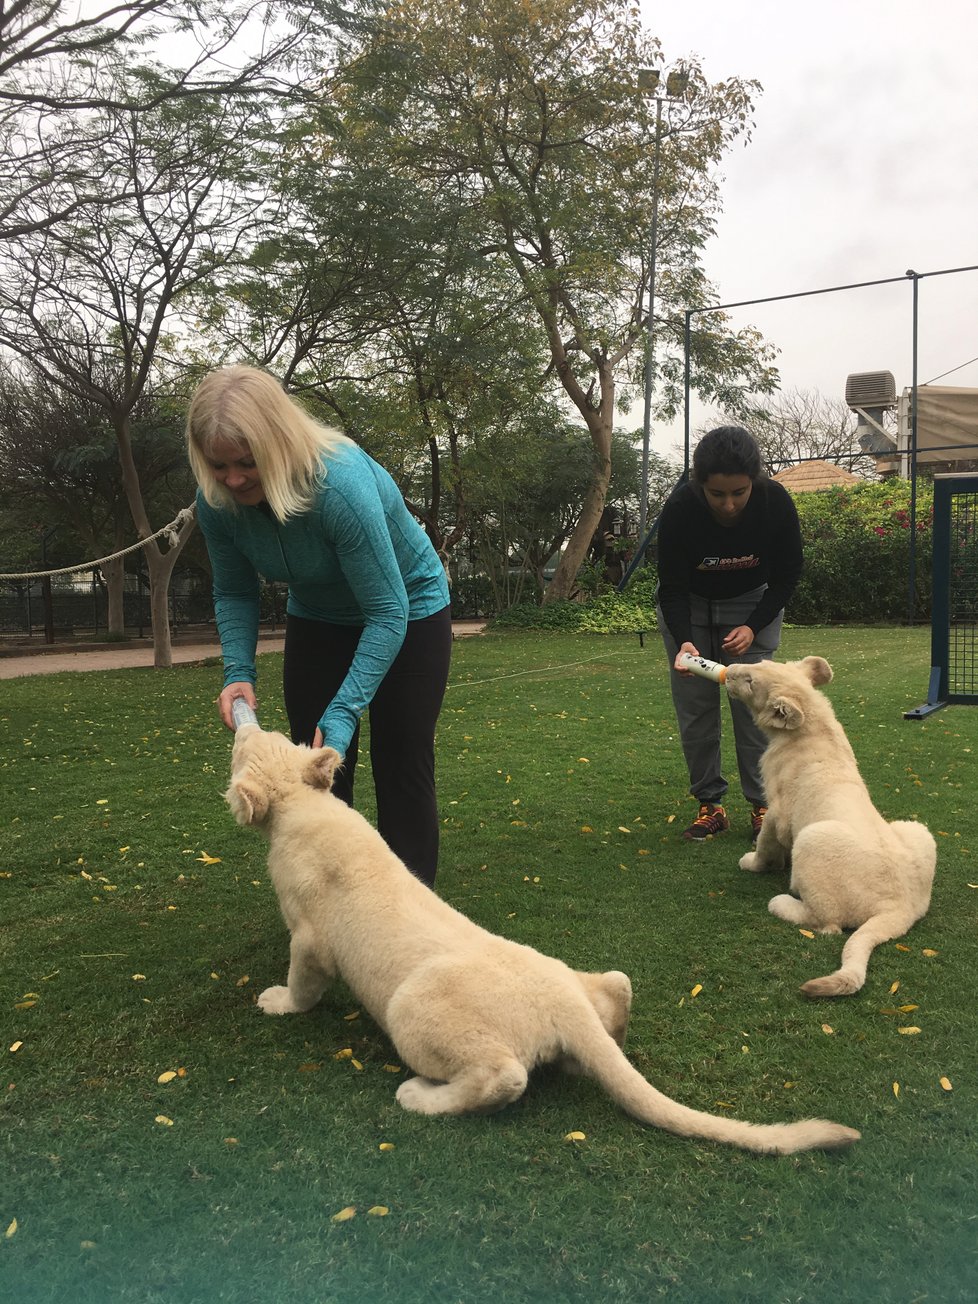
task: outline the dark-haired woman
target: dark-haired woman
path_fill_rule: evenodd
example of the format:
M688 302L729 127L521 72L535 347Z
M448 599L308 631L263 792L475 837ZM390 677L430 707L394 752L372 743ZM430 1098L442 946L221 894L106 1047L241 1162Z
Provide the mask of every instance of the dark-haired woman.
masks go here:
M771 659L778 648L785 605L796 586L802 570L802 547L797 513L788 491L763 474L758 444L745 429L729 426L706 433L694 450L690 480L675 490L662 510L657 539L659 582L657 615L671 669L671 689L692 793L700 808L683 837L700 842L727 831L731 825L723 802L729 786L721 768L721 688L717 683L677 668L678 656L687 652L727 664ZM729 699L742 794L749 805L752 840L756 841L766 809L759 764L766 740L743 703Z

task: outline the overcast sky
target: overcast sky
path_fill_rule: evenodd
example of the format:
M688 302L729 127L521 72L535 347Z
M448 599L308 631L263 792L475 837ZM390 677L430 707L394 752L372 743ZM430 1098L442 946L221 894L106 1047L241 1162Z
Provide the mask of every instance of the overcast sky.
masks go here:
M705 267L724 304L848 284L978 264L978 4L973 0L832 0L803 5L787 0L693 0L688 4L641 0L646 26L662 43L666 68L694 54L712 82L739 75L762 83L751 142L735 145L719 169L724 212L705 255ZM912 384L912 284L897 284L734 310L734 324L755 324L778 349L783 389L814 389L830 398L843 398L848 373L890 370L899 391ZM955 369L941 384L978 387L978 271L919 281L919 384ZM654 432L653 447L672 452L682 426ZM694 432L711 414L697 405L692 414Z

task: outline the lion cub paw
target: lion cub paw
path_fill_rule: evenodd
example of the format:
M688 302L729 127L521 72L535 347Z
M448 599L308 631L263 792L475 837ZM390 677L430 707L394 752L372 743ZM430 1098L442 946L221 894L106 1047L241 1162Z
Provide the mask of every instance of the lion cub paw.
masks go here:
M396 1098L399 1104L407 1111L421 1113L431 1113L433 1083L428 1080L418 1076L406 1080L398 1088L396 1092Z
M259 995L257 1003L265 1014L276 1015L298 1012L298 1008L295 1004L286 986L274 986L266 989Z

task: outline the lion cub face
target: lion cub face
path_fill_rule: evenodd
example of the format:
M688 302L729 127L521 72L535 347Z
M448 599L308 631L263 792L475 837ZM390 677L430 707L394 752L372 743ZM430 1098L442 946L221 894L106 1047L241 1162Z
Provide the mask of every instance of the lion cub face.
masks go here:
M810 656L799 661L783 663L771 661L730 665L727 670L725 685L730 696L748 705L758 724L767 730L790 730L800 728L805 720L806 711L805 704L811 697L813 687L828 683L832 678L832 668L822 657Z
M342 758L333 748L314 749L293 743L280 733L265 731L253 726L245 726L236 733L232 755L232 780L224 796L238 824L262 824L279 805L310 788L329 791L334 773Z

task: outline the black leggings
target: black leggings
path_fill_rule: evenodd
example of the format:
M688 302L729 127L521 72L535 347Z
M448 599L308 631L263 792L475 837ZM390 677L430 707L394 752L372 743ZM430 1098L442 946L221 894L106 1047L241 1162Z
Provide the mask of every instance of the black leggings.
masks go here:
M433 888L437 868L439 825L435 788L434 735L448 677L452 639L450 607L431 616L408 623L404 644L369 705L371 763L376 795L378 830L395 853L422 882ZM363 629L289 616L286 625L283 683L285 705L294 742L311 744L320 718L339 689L351 665ZM360 727L356 728L342 768L334 778L333 793L352 806Z

